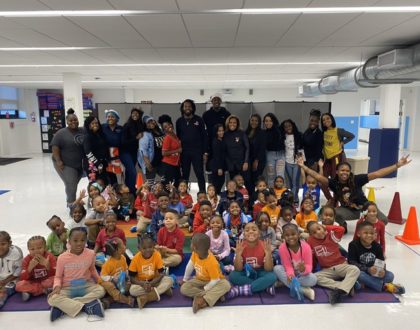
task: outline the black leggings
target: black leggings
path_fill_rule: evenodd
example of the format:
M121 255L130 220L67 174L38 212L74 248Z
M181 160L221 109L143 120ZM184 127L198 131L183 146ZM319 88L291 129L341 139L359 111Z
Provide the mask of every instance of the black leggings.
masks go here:
M178 187L179 182L180 178L180 171L179 166L174 166L163 162L161 170L162 170L162 183L164 184L164 188L167 189L167 187L166 187L169 183L173 183L175 187Z

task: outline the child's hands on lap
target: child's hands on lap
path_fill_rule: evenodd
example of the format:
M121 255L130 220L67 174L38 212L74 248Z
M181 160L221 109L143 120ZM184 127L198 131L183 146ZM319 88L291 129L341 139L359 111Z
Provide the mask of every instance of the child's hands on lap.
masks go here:
M296 269L300 272L298 273L303 273L305 270L305 266L304 262L300 262L296 265Z
M143 288L147 293L151 291L152 287L153 286L149 283L151 282L146 281L143 285Z
M369 268L368 271L371 275L376 274L377 270L378 269L374 266L373 266Z

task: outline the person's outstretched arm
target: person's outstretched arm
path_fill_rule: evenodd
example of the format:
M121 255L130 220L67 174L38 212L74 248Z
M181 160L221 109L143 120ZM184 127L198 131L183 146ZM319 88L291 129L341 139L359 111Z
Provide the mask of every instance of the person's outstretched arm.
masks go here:
M408 159L409 155L402 157L396 164L383 168L371 173L368 173L368 177L369 181L379 178L381 178L390 174L399 169L399 168L408 164L411 162L411 159Z
M302 169L305 173L310 175L313 177L322 184L324 185L328 185L328 178L327 178L313 170L304 165L304 161L302 157L300 157L297 159L297 163Z

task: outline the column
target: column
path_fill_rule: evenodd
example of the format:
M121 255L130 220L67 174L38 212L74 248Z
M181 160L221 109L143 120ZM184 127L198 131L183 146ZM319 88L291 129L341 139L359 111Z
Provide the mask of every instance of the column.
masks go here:
M64 101L64 105L66 112L69 108L73 108L79 120L79 125L82 126L84 121L82 92L81 75L80 73L76 73L70 72L72 73L63 73L63 79Z
M401 85L380 85L380 109L379 124L380 128L399 128L399 113L400 109L401 89Z
M124 88L124 98L126 103L135 103L134 98L134 91L135 90L131 89Z
M420 139L418 139L418 132L420 132L420 112L418 106L420 103L420 87L408 87L404 89L404 93L405 92L403 96L406 102L405 111L405 116L409 116L408 129L408 144L407 149L411 151L420 151ZM417 136L415 135L417 131Z

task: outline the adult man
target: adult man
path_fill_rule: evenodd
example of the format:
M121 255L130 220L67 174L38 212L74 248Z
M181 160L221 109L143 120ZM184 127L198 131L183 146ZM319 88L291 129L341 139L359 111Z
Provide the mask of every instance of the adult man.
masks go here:
M208 157L208 138L206 128L202 118L195 114L196 108L194 101L187 99L182 103L180 108L181 112L181 117L176 120L176 133L181 142L182 147L181 160L182 179L189 181L191 163L198 181L199 191L205 191L205 180L204 175L203 162L206 162Z
M206 125L208 133L209 139L209 145L215 136L214 126L218 124L223 124L224 127L226 119L230 116L230 112L225 109L227 108L221 107L222 100L219 96L215 96L211 99L212 107L203 114L203 120Z

